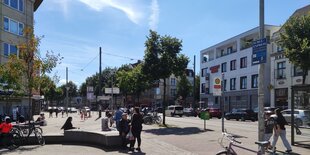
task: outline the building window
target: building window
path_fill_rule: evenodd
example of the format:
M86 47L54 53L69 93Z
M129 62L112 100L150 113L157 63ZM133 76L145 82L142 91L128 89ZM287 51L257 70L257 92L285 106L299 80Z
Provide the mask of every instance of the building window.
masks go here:
M202 63L208 62L209 60L209 55L203 55L203 58Z
M241 77L240 78L240 89L246 89L247 87L247 77L245 76Z
M235 88L236 84L236 78L231 78L230 81L230 90L236 90L236 86Z
M206 93L206 90L205 92L206 88L205 83L202 83L201 86L201 93Z
M251 84L252 88L258 88L258 74L254 74L256 75L252 75Z
M171 86L176 86L176 79L174 78L169 79L171 80Z
M202 77L206 77L208 72L208 68L204 68L202 69L201 70L201 75Z
M227 50L227 52L228 54L233 53L233 49L232 51L233 48L232 47L228 47Z
M227 55L227 50L226 52L223 48L221 51L221 56L223 56Z
M176 96L176 89L171 89L171 95L172 97Z
M236 70L236 60L232 60L230 63L230 70Z
M6 4L6 5L19 11L22 12L24 11L24 0L4 0L4 4Z
M4 56L8 56L13 54L17 55L18 53L18 51L17 46L6 43L3 43L4 49L3 47L4 51Z
M225 92L226 90L227 80L225 78L224 81L223 88Z
M226 72L227 70L226 69L227 65L226 61L224 64L223 62L221 66L222 72Z
M21 35L22 36L23 34L24 24L11 19L7 17L4 17L4 26L3 26L5 31L7 31L13 33L17 35Z
M294 66L294 76L302 76L303 75L303 71L300 67L296 66Z
M277 79L282 79L286 78L285 72L286 68L286 66L285 61L281 62L278 62L277 65Z
M246 68L247 66L247 57L242 57L240 60L240 68Z
M277 52L283 52L283 50L284 50L282 46L278 45L277 46Z

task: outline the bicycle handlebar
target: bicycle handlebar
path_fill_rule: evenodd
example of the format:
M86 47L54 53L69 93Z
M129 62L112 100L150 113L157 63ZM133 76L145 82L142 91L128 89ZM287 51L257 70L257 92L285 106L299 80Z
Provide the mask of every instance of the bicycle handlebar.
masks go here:
M226 137L228 139L230 140L228 141L232 141L230 142L241 144L242 142L236 140L234 136L226 132L223 132L222 135Z

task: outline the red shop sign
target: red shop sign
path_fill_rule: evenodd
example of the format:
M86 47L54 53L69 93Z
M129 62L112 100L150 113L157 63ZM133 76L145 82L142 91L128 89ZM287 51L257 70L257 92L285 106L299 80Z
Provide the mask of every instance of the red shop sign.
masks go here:
M212 73L217 73L220 67L220 65L218 65L210 67L211 74Z

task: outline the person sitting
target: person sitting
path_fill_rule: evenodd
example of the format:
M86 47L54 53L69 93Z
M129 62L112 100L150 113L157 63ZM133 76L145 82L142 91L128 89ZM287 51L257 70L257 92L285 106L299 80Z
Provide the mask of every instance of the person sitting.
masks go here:
M76 127L73 127L72 122L72 117L68 117L68 118L65 123L61 128L61 129L65 130L76 129Z
M108 111L105 113L105 117L103 118L102 118L101 123L102 127L101 125L102 128L102 131L111 131L111 130L108 125L109 121L112 116Z
M10 132L13 127L11 123L11 121L10 117L6 116L5 118L5 122L2 122L0 125L0 132L1 134L0 139L2 139L3 144L8 145L9 145L8 142L9 142L8 138L11 136Z
M47 124L46 120L45 119L44 113L41 113L40 115L35 122L40 124L40 126L46 126Z
M122 117L119 123L119 135L121 136L122 142L122 146L125 150L127 147L128 142L126 137L129 132L130 126L129 128L129 123L130 123L127 117L128 116L127 113L123 113L122 116Z

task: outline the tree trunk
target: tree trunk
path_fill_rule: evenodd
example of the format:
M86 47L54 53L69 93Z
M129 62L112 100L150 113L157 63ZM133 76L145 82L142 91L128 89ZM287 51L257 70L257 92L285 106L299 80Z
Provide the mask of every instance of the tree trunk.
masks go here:
M302 82L303 86L305 83L306 78L308 70L308 69L303 69Z
M166 103L166 78L164 78L164 88L163 101L163 125L166 125L165 118Z

